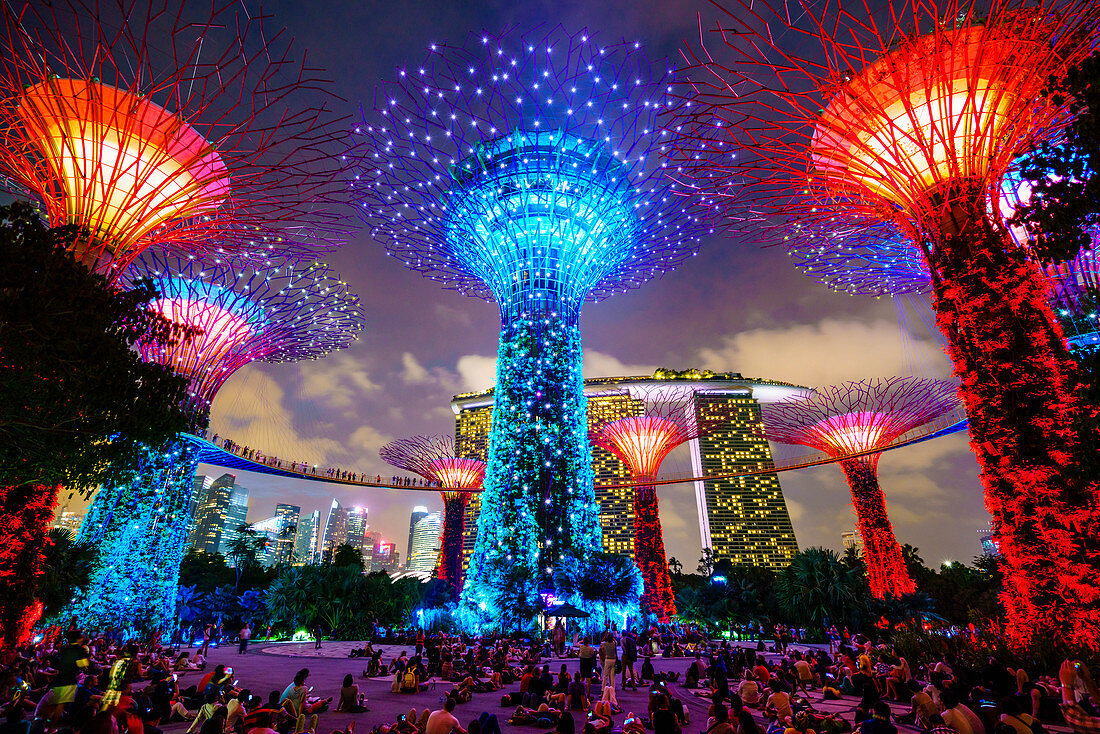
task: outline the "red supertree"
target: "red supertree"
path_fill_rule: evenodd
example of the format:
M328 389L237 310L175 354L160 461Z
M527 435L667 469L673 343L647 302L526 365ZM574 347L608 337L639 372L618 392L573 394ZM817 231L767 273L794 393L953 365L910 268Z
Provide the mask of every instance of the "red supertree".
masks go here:
M1075 424L1082 408L1074 389L1075 367L1048 301L1048 290L1038 264L1010 236L997 209L1002 179L1014 161L1053 134L1064 120L1065 101L1044 95L1044 86L1090 54L1100 36L1100 5L1091 0L1038 0L1026 7L1016 0L993 0L984 16L963 0L917 0L872 8L869 2L821 3L797 0L777 11L749 0L731 0L731 28L722 28L723 61L713 51L689 52L700 72L694 97L681 107L684 173L707 195L726 185L743 187L755 205L744 213L745 231L769 226L789 237L792 224L850 229L888 224L907 234L925 260L931 273L934 307L958 376L989 509L996 522L1006 578L1003 594L1011 640L1023 645L1040 633L1057 635L1068 642L1100 649L1100 566L1094 561L1099 518L1097 491L1079 469L1082 447ZM727 129L729 137L700 156L695 141L712 137L715 129Z
M798 444L814 448L833 456L857 456L839 461L850 488L860 534L864 544L864 555L871 593L878 598L914 593L915 585L907 570L886 511L885 499L877 478L878 453L870 453L885 448L902 435L954 410L959 405L952 382L907 377L849 382L817 389L810 397L766 405L761 408L767 439L780 443Z
M456 456L454 437L445 435L418 435L393 441L383 446L379 452L382 459L393 466L416 474L440 487L444 505L444 516L438 577L446 582L458 593L462 585L462 558L465 529L465 511L471 492L481 490L486 465L484 461Z
M326 108L331 99L314 71L297 58L285 34L265 26L266 16L248 14L238 1L215 0L184 6L167 0L64 0L49 3L19 0L0 5L0 179L19 194L37 201L52 225L74 224L82 228L73 253L88 266L114 277L149 245L164 245L184 254L268 253L281 257L327 249L325 237L342 231L335 213L317 204L340 197L344 189L338 152L343 131L339 119Z
M676 610L664 545L656 487L645 482L654 480L664 459L676 447L710 433L728 421L730 416L719 411L700 419L694 408L695 389L691 388L667 388L657 387L632 390L632 395L645 403L645 415L600 422L590 428L589 438L591 442L609 451L626 464L635 483L633 494L634 520L634 559L644 579L644 591L641 601L642 612L657 616L660 621L667 622Z

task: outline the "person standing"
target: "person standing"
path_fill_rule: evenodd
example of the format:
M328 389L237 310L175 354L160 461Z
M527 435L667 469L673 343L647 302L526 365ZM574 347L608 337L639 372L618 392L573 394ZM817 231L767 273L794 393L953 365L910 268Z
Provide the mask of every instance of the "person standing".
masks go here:
M601 662L602 677L601 678L601 688L614 688L616 673L616 664L618 661L618 651L614 636L611 632L606 632L599 647L599 658Z
M322 646L322 642L323 632L320 623L316 624L314 629L315 645L315 649L320 650Z
M623 634L622 641L623 656L622 657L622 675L621 684L624 690L629 685L633 690L637 690L637 677L635 673L634 666L637 659L637 646L632 629Z
M213 628L212 624L209 623L204 626L203 633L202 644L196 654L201 655L205 657L209 655L209 648L212 636L212 632Z
M591 681L595 668L597 652L591 645L589 637L585 636L582 640L578 654L579 658L580 672L584 681L586 695L591 699L590 686Z
M247 620L239 632L239 641L238 654L246 654L248 644L251 634L251 630Z

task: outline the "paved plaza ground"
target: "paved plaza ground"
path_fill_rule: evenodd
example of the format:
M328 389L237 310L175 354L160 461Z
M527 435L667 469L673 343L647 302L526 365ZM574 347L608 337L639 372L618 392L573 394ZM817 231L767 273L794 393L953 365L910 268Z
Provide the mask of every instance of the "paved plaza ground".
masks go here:
M394 694L390 692L391 678L363 679L364 659L347 657L350 650L364 645L360 642L324 642L320 651L314 649L314 643L267 643L256 640L245 655L238 655L236 645L227 645L210 651L210 665L224 664L232 667L238 683L266 699L270 691L287 687L297 669L305 667L310 669L309 684L315 687L312 695L337 699L343 677L350 673L368 698L369 714L347 714L330 711L319 716L318 734L329 734L355 720L356 734L368 734L375 725L394 721L412 707L438 709L441 705L440 697L450 688L440 682L435 689L420 694ZM500 707L502 693L518 690L518 682L505 687L503 692L476 694L472 701L458 706L455 713L464 726L484 711L497 714L503 731L509 734L541 734L545 729L533 726L513 726L506 723L513 707ZM700 734L705 728L709 701L695 696L675 682L669 686L672 694L686 703L691 721L684 729L684 734ZM617 689L619 705L642 716L646 713L649 688L643 687L636 691ZM852 696L836 701L823 701L820 692L811 692L810 702L818 711L842 712L849 721L857 701ZM656 672L678 671L682 680L691 658L657 658L652 661ZM577 658L547 660L556 676L562 662L566 663L571 673L580 669ZM412 647L382 645L386 664L404 648L412 654ZM179 679L182 687L196 683L203 673L193 672ZM166 733L177 734L187 729L185 723L165 726ZM895 713L905 713L909 708L895 705ZM614 717L615 724L621 725L624 715ZM902 726L902 731L915 732L915 728ZM763 717L757 719L766 727Z

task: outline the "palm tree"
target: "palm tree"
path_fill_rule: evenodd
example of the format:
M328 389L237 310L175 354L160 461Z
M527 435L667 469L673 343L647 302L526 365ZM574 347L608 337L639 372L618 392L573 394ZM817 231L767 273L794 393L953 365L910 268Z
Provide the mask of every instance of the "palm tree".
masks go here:
M77 592L87 587L94 551L91 544L76 541L72 533L68 529L54 528L48 531L48 541L43 549L41 573L37 586L38 597L43 605L43 618L48 619L61 611Z
M867 596L868 590L859 570L851 568L842 562L836 552L826 548L812 547L795 554L790 564L779 577L778 594L780 606L793 618L812 628L824 628L827 622L841 620L854 622L858 615L861 604Z
M233 561L236 574L236 581L234 585L234 593L237 589L243 570L257 564L258 555L266 549L268 538L266 534L261 535L252 524L245 523L238 525L234 538L228 543L228 557Z
M668 560L668 564L670 571L674 576L678 576L682 573L683 565L679 560L674 557L670 557Z
M598 552L584 558L568 558L559 563L555 579L556 587L567 595L574 595L590 606L597 605L602 609L604 621L609 621L611 610L626 614L635 613L643 591L643 579L634 561L629 556Z

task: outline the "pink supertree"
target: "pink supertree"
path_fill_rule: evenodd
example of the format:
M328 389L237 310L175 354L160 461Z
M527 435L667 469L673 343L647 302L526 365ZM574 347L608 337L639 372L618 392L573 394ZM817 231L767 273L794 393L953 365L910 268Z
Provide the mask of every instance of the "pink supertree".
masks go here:
M379 450L380 457L391 465L416 474L440 487L444 505L444 514L438 577L446 582L458 593L462 584L462 557L465 528L465 511L471 492L481 490L486 465L484 461L456 456L454 437L447 435L418 435L389 442Z
M667 622L676 611L661 527L658 498L653 484L662 463L671 451L681 445L714 431L730 419L728 414L714 412L701 419L695 409L695 389L690 387L632 389L632 395L645 403L645 414L597 423L589 429L590 442L610 451L630 468L633 483L634 533L634 558L644 580L644 590L641 602L643 612L657 616L660 621Z
M1048 635L1100 650L1100 566L1096 562L1100 517L1100 488L1080 467L1091 459L1080 436L1082 414L1094 411L1078 396L1076 367L1049 302L1049 289L1038 262L1011 237L999 208L1003 180L1015 163L1067 123L1069 99L1044 90L1093 53L1100 38L1100 5L1093 0L996 0L980 4L959 0L758 3L751 0L726 0L724 26L707 49L687 52L698 85L672 127L683 134L682 175L708 197L732 184L753 205L742 210L743 231L759 241L762 226L789 237L791 223L817 229L866 230L884 225L906 236L929 271L934 309L959 381L988 508L996 522L1005 579L1001 599L1007 611L1009 639L1019 647ZM697 143L712 137L716 129L728 134L701 156Z
M886 511L885 499L877 478L878 449L883 449L904 434L956 409L959 404L954 383L946 381L907 377L848 382L815 390L813 396L762 406L762 412L767 438L775 442L808 446L837 457L849 456L839 462L850 487L860 535L864 544L864 555L871 593L878 598L914 593L915 585L907 570Z
M318 204L343 197L340 119L326 108L333 101L315 72L297 57L286 34L271 27L265 14L249 14L238 1L216 0L183 5L162 0L18 0L0 5L0 180L21 196L37 201L51 225L77 225L82 233L74 245L74 255L90 267L115 278L146 248L155 244L184 254L207 253L215 257L235 253L285 257L331 249L329 236L346 231L337 214Z

